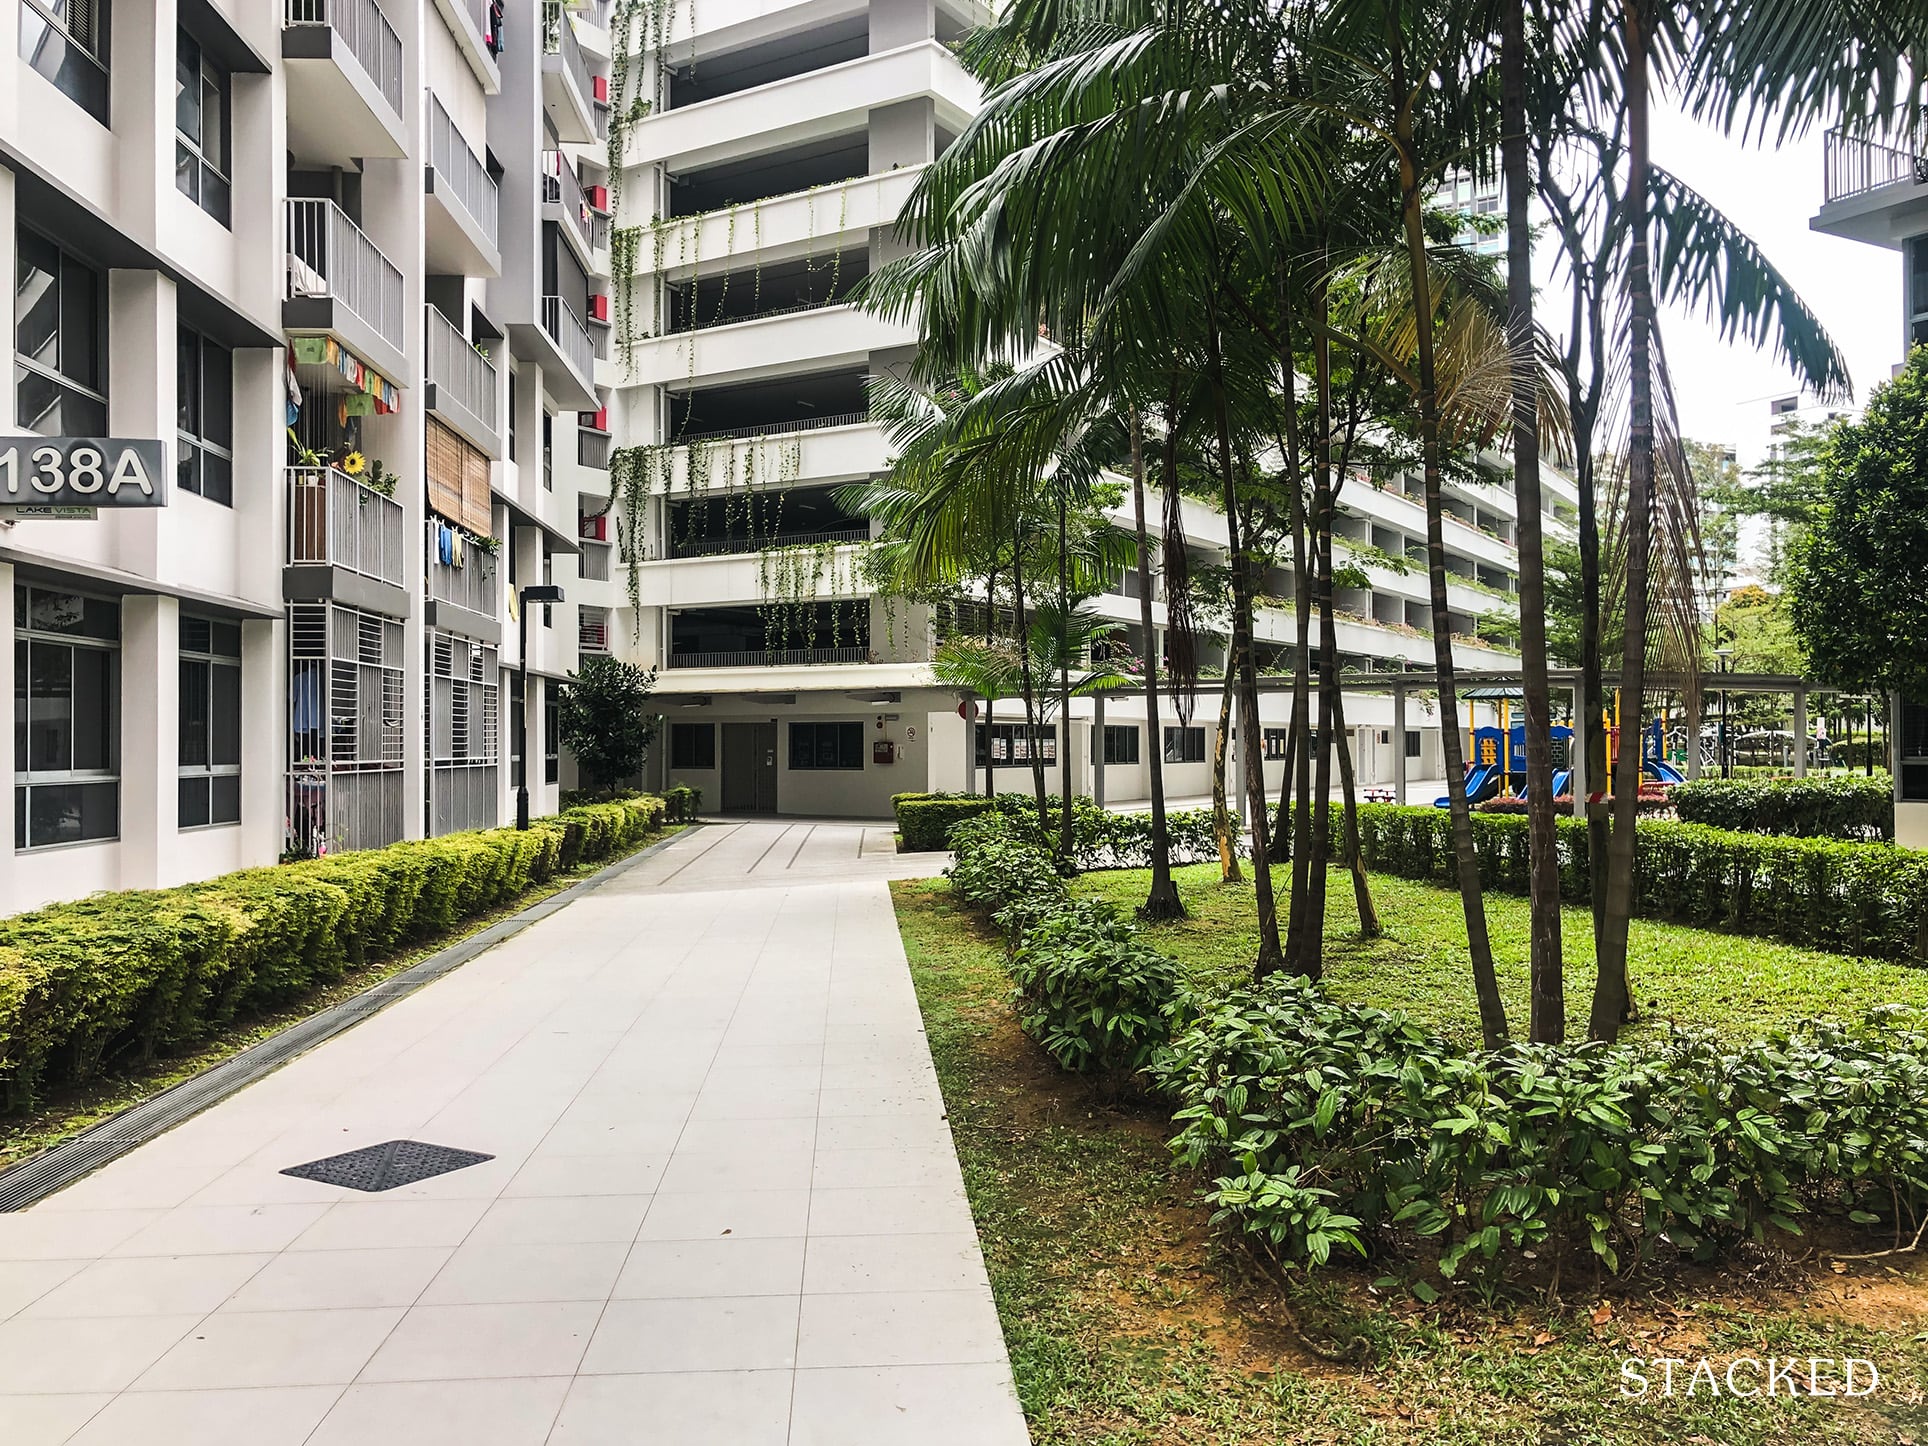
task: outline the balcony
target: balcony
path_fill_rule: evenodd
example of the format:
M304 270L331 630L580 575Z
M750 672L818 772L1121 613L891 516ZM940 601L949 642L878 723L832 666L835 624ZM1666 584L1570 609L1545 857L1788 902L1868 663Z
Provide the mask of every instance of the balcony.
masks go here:
M427 306L427 388L424 406L494 460L503 456L502 436L498 420L498 376L494 366L437 307Z
M1837 131L1827 134L1824 155L1824 205L1810 223L1813 230L1891 249L1901 248L1906 238L1928 229L1928 133L1912 143L1902 136L1898 145L1850 136Z
M597 138L593 106L593 84L586 59L574 32L573 22L559 0L544 0L542 15L543 56L542 73L544 107L558 140L566 143L589 144Z
M875 351L917 345L917 323L884 318L835 301L770 315L704 325L700 330L638 339L630 350L625 380L641 383L674 386L694 380L706 389L756 383L775 377L821 368L864 368Z
M575 247L586 269L597 270L591 208L579 179L567 156L559 150L545 150L541 156L541 191L544 219L554 221Z
M406 617L403 509L399 503L333 468L291 467L289 471L289 532L283 591L290 600L338 599L358 608Z
M541 327L580 389L572 393L563 383L564 377L544 378L551 394L561 406L580 410L597 404L593 385L595 370L595 348L587 328L565 299L559 296L548 295L541 298Z
M406 376L402 273L334 201L291 197L286 203L288 249L283 324L288 331L303 334L326 333L392 381Z
M611 445L610 433L579 427L577 434L577 461L579 466L596 470L608 470Z
M465 61L486 94L493 95L500 92L500 71L496 58L501 46L501 37L493 31L489 14L490 0L435 0L435 5L455 39Z
M811 532L783 532L762 538L713 538L675 539L670 546L670 556L675 559L743 555L777 548L834 544L855 544L868 541L871 534L866 524Z
M358 158L398 158L407 154L407 127L403 111L402 43L375 0L285 0L282 50L287 80L287 145L299 162L348 166Z
M429 160L424 182L432 203L427 208L426 251L430 271L452 274L497 276L501 270L498 236L498 184L455 126L439 99L431 95L429 121Z
M609 622L604 610L584 608L579 612L579 654L609 654Z
M469 537L461 536L459 553L452 542L445 552L443 544L444 525L431 519L426 526L427 608L429 626L487 643L500 642L498 570L497 558Z
M667 663L671 669L801 666L868 663L870 659L868 646L856 647L828 647L774 650L695 652L672 655Z
M1928 148L1903 149L1834 131L1826 134L1824 156L1824 202L1830 204L1894 185L1928 185Z

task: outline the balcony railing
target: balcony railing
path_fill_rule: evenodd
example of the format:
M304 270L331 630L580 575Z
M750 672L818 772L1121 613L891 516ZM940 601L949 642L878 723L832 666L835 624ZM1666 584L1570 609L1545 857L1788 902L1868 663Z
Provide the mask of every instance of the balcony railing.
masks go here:
M492 55L499 53L499 37L492 34L488 16L489 0L456 0L456 7L470 26L475 36Z
M439 544L440 524L432 521L427 524L427 584L429 597L493 618L497 611L497 559L472 541L465 542L462 564L442 561Z
M870 420L867 412L848 413L742 427L683 433L670 439L670 445L702 441L730 439L751 439L840 426L860 424Z
M393 499L374 491L333 468L290 468L289 564L329 564L393 586L404 585L403 507Z
M560 206L585 249L593 247L591 210L579 179L567 156L559 150L545 150L541 155L542 177L542 198L545 203Z
M462 406L492 432L497 430L497 373L491 362L480 354L456 326L436 307L428 306L427 375L438 391Z
M766 537L678 539L672 543L671 556L677 558L734 555L759 552L780 547L807 546L824 543L857 543L869 540L870 530L866 524L847 528L812 532L786 533Z
M545 0L543 8L543 47L545 54L560 54L565 71L574 85L586 108L590 106L594 91L586 60L575 36L573 26L559 0Z
M677 318L669 329L671 334L680 334L801 313L848 306L848 296L767 307L739 314L701 318L694 306Z
M375 0L286 0L285 27L317 26L331 28L340 36L397 115L402 115L402 46L397 34L387 21Z
M672 655L669 660L670 668L713 668L867 663L870 656L867 646L850 647L714 652L694 652Z
M483 164L470 149L437 97L431 96L430 135L430 162L437 179L438 193L444 193L473 219L493 247L498 241L498 186Z
M1826 135L1824 153L1824 200L1829 203L1860 195L1889 185L1905 183L1928 184L1928 143L1913 149L1902 149L1833 131Z
M288 298L327 297L340 303L399 351L404 346L403 281L401 272L332 200L308 198L287 199L288 252L287 293Z
M555 343L565 359L583 380L592 382L594 377L594 345L584 324L564 299L550 294L542 298L541 312L543 329Z
M609 631L607 618L583 616L579 618L579 652L602 654L609 652Z

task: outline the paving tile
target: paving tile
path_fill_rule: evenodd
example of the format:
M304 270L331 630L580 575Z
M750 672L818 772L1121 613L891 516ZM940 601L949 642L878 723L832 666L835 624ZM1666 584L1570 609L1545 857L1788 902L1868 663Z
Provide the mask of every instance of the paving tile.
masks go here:
M804 1258L803 1290L807 1293L842 1293L912 1291L989 1290L978 1239L974 1233L956 1234L914 1234L887 1236L812 1236Z
M212 1312L274 1257L266 1253L204 1256L112 1258L96 1261L20 1313L20 1320L73 1317L180 1315Z
M290 1252L279 1254L237 1290L222 1308L228 1312L404 1307L413 1304L455 1250L452 1246Z
M793 1117L778 1119L721 1120L691 1121L684 1125L674 1147L675 1152L761 1154L774 1150L814 1148L820 1128L817 1119Z
M472 1244L459 1248L420 1297L421 1305L606 1300L623 1266L629 1247L620 1241L550 1245Z
M796 1294L801 1289L805 1270L805 1240L795 1237L762 1238L733 1236L719 1239L681 1241L663 1240L639 1241L632 1248L612 1291L615 1299L750 1296Z
M88 1266L89 1260L60 1260L0 1261L0 1321L4 1321L27 1307L69 1278Z
M308 1442L308 1446L366 1446L370 1443L407 1442L411 1446L541 1446L549 1435L570 1382L567 1377L553 1376L483 1380L364 1383L349 1387Z
M597 1115L572 1116L565 1114L545 1137L537 1148L534 1158L539 1159L546 1156L647 1155L667 1156L676 1146L684 1128L682 1120L608 1118Z
M352 1380L402 1317L401 1309L345 1309L339 1310L217 1313L204 1319L137 1380L134 1391L213 1390L246 1387L346 1384Z
M759 1148L723 1151L680 1149L670 1159L657 1189L666 1194L709 1193L745 1190L807 1189L812 1183L815 1151L807 1135L804 1139L782 1144L770 1144Z
M33 1209L27 1211L0 1213L0 1261L71 1259L94 1259L132 1235L159 1220L167 1212L157 1209L97 1210L58 1212Z
M810 1230L813 1235L884 1235L914 1233L952 1234L974 1229L969 1207L961 1189L930 1186L859 1189L818 1189L812 1192Z
M572 1384L548 1446L785 1446L789 1429L792 1375L788 1370L581 1376Z
M146 1256L209 1255L281 1251L325 1214L330 1207L312 1202L269 1205L185 1206L171 1211L117 1244L109 1254L123 1257Z
M1005 1348L995 1308L986 1290L965 1289L944 1291L874 1292L804 1296L797 1346L798 1367L995 1363L1005 1360Z
M417 1306L411 1309L363 1370L361 1381L428 1381L570 1375L575 1372L604 1307L602 1302L548 1302L538 1303Z
M17 1318L0 1325L0 1397L16 1394L114 1392L124 1389L199 1322L200 1316L191 1315L23 1321Z
M6 1446L63 1446L87 1420L114 1399L112 1394L103 1393L15 1396L4 1400Z
M1022 1446L1030 1439L1011 1383L1008 1365L988 1364L854 1369L809 1369L796 1372L788 1446Z
M817 1144L820 1149L882 1149L921 1148L940 1144L954 1149L949 1125L940 1108L923 1114L897 1114L878 1116L851 1115L819 1119L817 1123Z
M728 1089L704 1090L698 1097L689 1117L694 1121L739 1120L790 1118L813 1118L819 1113L819 1091L814 1088L793 1088L762 1090Z
M627 1243L635 1238L653 1196L586 1196L582 1197L535 1197L501 1200L490 1206L464 1242L472 1244L553 1244L613 1242Z
M798 1344L798 1296L610 1301L579 1369L586 1375L661 1372L787 1369L794 1365Z
M189 1446L301 1446L339 1396L340 1385L214 1390L135 1392L120 1395L96 1415L71 1440L68 1446Z
M961 1176L955 1150L947 1141L940 1147L872 1148L844 1150L819 1148L815 1153L812 1185L825 1189L938 1186L961 1187Z
M459 1246L492 1205L488 1200L406 1200L365 1196L331 1205L288 1246L293 1251L361 1250L385 1248Z
M586 1155L540 1155L528 1161L501 1192L504 1197L551 1197L564 1196L645 1195L657 1189L668 1157L666 1153L645 1155L590 1154Z
M813 1194L807 1189L719 1191L689 1194L660 1194L655 1197L636 1237L640 1240L686 1240L753 1237L800 1236L807 1233Z

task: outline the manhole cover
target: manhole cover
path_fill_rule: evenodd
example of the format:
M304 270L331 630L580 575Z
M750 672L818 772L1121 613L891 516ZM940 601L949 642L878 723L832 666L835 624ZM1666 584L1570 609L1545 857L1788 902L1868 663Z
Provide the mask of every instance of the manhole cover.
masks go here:
M409 1140L394 1140L287 1168L279 1173L367 1192L380 1192L437 1176L493 1159L492 1155Z

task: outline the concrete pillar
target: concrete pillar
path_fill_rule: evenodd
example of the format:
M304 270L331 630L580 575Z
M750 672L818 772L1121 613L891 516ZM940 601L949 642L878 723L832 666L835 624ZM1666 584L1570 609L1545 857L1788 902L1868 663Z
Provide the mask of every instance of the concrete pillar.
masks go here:
M1392 690L1392 779L1395 804L1402 805L1407 804L1407 753L1405 740L1407 731L1406 690L1402 685L1395 685Z
M179 600L155 594L128 594L121 600L120 795L120 885L124 888L149 888L178 882L175 842L178 832L179 727Z
M1576 746L1572 749L1572 772L1570 784L1574 817L1585 817L1588 793L1586 732L1588 724L1587 702L1583 683L1576 682L1573 687L1573 711Z
M11 821L13 817L16 761L14 743L9 739L0 755L5 767L0 767L0 777L8 781L4 800L8 822L0 831L0 912L10 912L15 906L5 882L14 879L15 830ZM0 648L0 697L12 698L14 689L15 649L13 642L14 610L14 567L9 563L0 560L0 639L5 643ZM1 405L12 408L12 387L7 387L7 401ZM11 173L0 172L11 186ZM0 538L10 529L0 526ZM0 289L11 293L11 286Z
M1794 691L1794 715L1793 732L1795 736L1795 750L1793 763L1795 778L1806 777L1808 745L1808 701L1805 683L1797 685Z
M11 170L0 168L0 276L12 277L17 276L15 194L15 177ZM0 284L0 336L10 348L16 335L15 306L15 284ZM9 377L7 384L0 387L0 436L15 431L15 388ZM0 540L4 540L11 529L11 524L0 522ZM10 610L10 600L5 606Z
M108 332L112 339L107 354L108 431L112 436L162 439L164 467L171 473L177 462L177 329L175 285L169 278L150 270L113 270L108 273ZM162 509L127 509L88 525L112 527L114 565L150 579L166 575L162 553Z
M242 810L241 817L243 858L250 864L274 863L284 846L285 820L288 810L286 791L286 709L288 694L288 660L281 619L250 619L242 622Z
M1093 695L1094 713L1092 729L1092 794L1095 804L1102 809L1105 803L1105 695L1101 692Z

